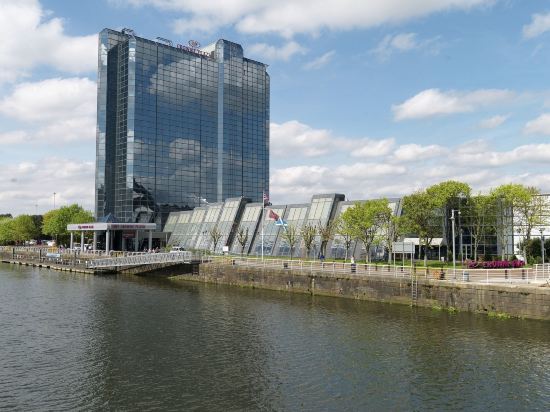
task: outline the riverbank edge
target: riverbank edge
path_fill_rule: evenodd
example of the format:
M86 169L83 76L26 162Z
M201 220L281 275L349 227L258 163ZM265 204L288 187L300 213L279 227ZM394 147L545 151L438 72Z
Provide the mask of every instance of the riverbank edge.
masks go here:
M287 269L257 269L218 263L202 263L198 272L192 273L182 271L178 273L172 272L170 279L174 281L190 281L256 288L297 293L411 305L415 305L439 310L475 312L502 318L511 317L550 320L550 288L537 285L524 285L486 284L451 281L446 281L418 278L417 297L413 302L411 290L412 284L410 277L369 276L365 277L340 275L336 276L319 273L303 274Z

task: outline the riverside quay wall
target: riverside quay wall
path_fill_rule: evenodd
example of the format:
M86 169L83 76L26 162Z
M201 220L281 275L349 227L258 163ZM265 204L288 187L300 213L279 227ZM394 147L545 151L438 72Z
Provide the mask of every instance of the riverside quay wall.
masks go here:
M545 287L541 284L528 284L480 283L434 279L419 277L415 283L410 275L394 276L371 274L367 275L332 273L312 270L308 273L299 269L268 267L248 267L238 264L232 259L201 264L198 273L173 273L175 279L276 290L281 291L404 304L443 309L475 312L498 316L508 316L550 320L550 287Z

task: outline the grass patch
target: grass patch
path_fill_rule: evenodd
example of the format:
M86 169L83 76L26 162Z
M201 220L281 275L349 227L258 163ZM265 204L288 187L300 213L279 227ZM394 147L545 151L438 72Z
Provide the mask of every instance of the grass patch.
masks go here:
M502 319L502 320L506 319L510 319L511 317L509 314L502 312L491 311L487 313L487 315L488 317L496 319Z

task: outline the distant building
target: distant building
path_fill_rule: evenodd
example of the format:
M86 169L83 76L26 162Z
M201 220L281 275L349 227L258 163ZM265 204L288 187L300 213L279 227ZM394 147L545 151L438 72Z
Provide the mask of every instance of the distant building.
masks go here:
M263 191L269 191L269 109L270 83L265 64L244 57L242 46L223 39L202 48L195 42L175 47L167 40L152 41L138 37L130 30L117 31L106 29L99 34L96 175L96 216L99 221L110 213L120 222L156 223L160 231L170 212L194 209L204 205L224 202L227 198L244 197L260 203Z
M243 198L228 199L224 202L197 208L193 211L171 212L163 231L169 235L168 244L192 249L213 250L211 233L215 227L222 235L214 251L222 253L224 245L230 253L258 256L263 252L266 256L290 256L290 247L284 238L285 224L294 226L298 231L298 237L294 250L294 256L304 256L306 251L298 230L306 224L319 227L337 219L349 208L366 200L346 201L344 194L319 194L313 196L310 203L267 206L262 220L262 203ZM467 205L461 203L455 223L455 256L457 261L472 259L499 259L502 254L509 258L516 254L521 254L521 244L526 238L525 224L510 210L497 211L495 215L487 216L487 221L502 221L500 235L493 225L488 223L475 243L472 234L472 213ZM388 260L388 249L382 244L372 245L367 252L361 241L353 240L347 251L343 236L336 233L326 246L326 258L352 257L363 260L368 255L371 260ZM442 258L451 262L453 241L449 210L442 210L441 218L434 221L439 233L432 241L427 253L429 259L438 260ZM530 237L550 236L550 195L542 195L537 201L541 202L540 220L548 223L531 228ZM415 258L421 259L426 251L416 233L398 235L398 240L415 244ZM401 198L388 198L388 205L394 216L401 216L404 212ZM317 257L321 249L321 240L317 234L313 242L309 257ZM238 240L238 232L248 235L241 238L246 240L244 247Z

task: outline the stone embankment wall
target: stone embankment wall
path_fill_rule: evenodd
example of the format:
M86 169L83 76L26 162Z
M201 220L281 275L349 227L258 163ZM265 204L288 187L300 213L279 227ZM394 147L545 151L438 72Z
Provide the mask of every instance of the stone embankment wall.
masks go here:
M329 275L325 273L302 274L297 271L281 269L272 269L250 268L225 264L206 263L200 265L199 273L180 272L172 270L172 275L177 279L259 288L301 293L405 304L413 304L410 277L375 276ZM538 285L524 285L486 284L463 282L443 281L419 278L416 305L428 307L439 307L445 309L486 313L491 314L550 320L550 287L542 287Z

